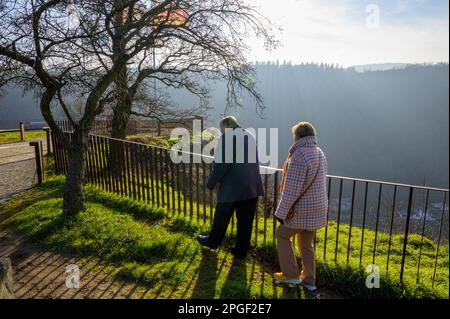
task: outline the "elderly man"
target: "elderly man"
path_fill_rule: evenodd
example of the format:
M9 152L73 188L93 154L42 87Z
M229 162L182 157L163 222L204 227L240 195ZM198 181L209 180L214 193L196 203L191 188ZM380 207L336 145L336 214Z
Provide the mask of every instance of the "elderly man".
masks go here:
M208 236L198 236L197 240L202 245L215 250L221 245L231 218L235 210L237 219L237 234L236 243L232 251L233 255L241 259L245 257L250 246L252 227L258 199L264 192L260 173L256 141L254 136L240 126L236 118L229 116L222 119L220 126L222 135L216 148L213 169L208 180L207 187L211 190L218 184L217 202L213 224Z
M279 261L282 273L274 273L274 280L279 283L296 284L301 284L312 293L316 291L315 255L313 242L316 230L325 226L327 222L327 214L328 202L326 181L327 169L327 161L322 149L317 145L316 130L309 122L301 122L292 128L292 132L295 142L290 149L287 161L285 162L281 184L281 198L275 216L281 223L276 231ZM300 275L291 240L294 235L298 235L298 245L302 259L302 270Z

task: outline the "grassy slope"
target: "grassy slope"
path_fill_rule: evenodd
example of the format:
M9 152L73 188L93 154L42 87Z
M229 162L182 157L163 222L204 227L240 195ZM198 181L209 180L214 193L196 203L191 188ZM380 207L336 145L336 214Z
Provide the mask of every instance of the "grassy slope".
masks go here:
M86 256L100 256L102 260L114 265L116 275L141 282L151 286L155 285L159 297L276 297L281 293L271 285L270 269L276 269L276 251L270 230L264 242L261 228L263 221L259 219L260 229L257 248L252 251L253 257L241 264L237 263L225 252L202 254L193 238L195 234L209 230L202 219L192 221L187 217L126 198L104 192L93 186L85 186L88 207L88 211L71 220L62 220L59 216L61 209L60 195L63 179L56 178L35 189L50 195L50 198L44 199L26 209L6 222L18 231L50 247ZM333 262L336 242L336 224L330 223L327 232L327 264L323 260L324 229L319 232L317 238L318 279L321 286L329 287L353 297L448 297L448 246L441 247L435 289L431 291L429 283L434 269L435 244L425 238L422 252L421 267L426 275L421 277L421 283L416 285L417 249L408 252L404 285L397 283L403 236L396 235L392 236L389 273L396 276L385 276L385 269L381 268L381 289L368 290L365 286L366 273L359 267L359 257L361 237L361 230L353 227L349 262L347 266L348 226L341 225L339 232L337 263ZM372 258L374 233L366 230L365 235L362 265L372 264ZM388 236L379 233L376 259L385 264ZM225 246L231 246L234 232L229 228ZM413 234L409 243L420 243L420 238ZM268 230L272 229L271 220L267 220ZM13 201L8 210L15 210ZM262 262L264 269L255 260ZM194 217L197 212L194 204Z
M20 142L20 133L18 132L9 132L5 133L0 133L0 144L5 144L9 143ZM37 139L41 139L45 138L45 132L25 132L25 141L29 141Z

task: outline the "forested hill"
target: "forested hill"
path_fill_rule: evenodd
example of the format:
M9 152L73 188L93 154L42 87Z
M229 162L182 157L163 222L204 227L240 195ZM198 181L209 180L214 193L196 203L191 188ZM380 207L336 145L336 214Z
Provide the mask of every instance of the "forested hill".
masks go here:
M382 71L360 72L350 69L341 69L323 65L297 65L258 64L256 68L260 91L266 100L265 120L256 117L254 110L254 104L250 98L243 100L245 108L234 111L246 127L279 127L279 144L280 165L291 144L290 126L301 120L311 121L318 130L320 143L328 157L330 174L445 187L449 185L449 64L431 65L416 65L403 68ZM211 124L216 124L225 107L225 86L217 84L213 86L211 105L216 109L210 115ZM179 104L187 103L187 96L173 95Z
M328 157L330 174L442 187L449 187L449 64L402 66L396 69L364 72L360 72L361 68L353 69L344 69L323 65L272 64L256 64L258 86L265 100L266 109L262 120L255 113L254 102L249 98L243 98L244 108L234 111L245 127L279 128L279 166L283 161L292 142L290 127L301 120L311 121L318 130L320 143ZM36 102L28 95L23 96L19 90L10 87L0 101L0 128L16 127L18 120L38 121L42 119ZM210 112L208 124L216 126L225 109L226 89L224 84L211 83L211 106L215 109ZM190 106L198 103L197 99L180 91L170 91L173 101L180 106Z

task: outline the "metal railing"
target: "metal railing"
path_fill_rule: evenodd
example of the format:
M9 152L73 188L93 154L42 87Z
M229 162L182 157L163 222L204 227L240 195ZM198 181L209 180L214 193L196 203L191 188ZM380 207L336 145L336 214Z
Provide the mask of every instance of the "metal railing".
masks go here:
M365 268L369 264L377 264L385 274L403 281L407 278L434 288L436 284L448 290L448 228L449 224L448 209L448 189L444 189L328 175L328 222L325 228L317 232L314 243L317 257L325 261ZM88 149L85 161L86 181L107 191L166 208L172 214L205 224L211 224L216 201L215 194L206 188L207 177L211 170L212 165L198 160L202 155L187 153L192 164L174 164L167 149L90 134ZM252 239L257 250L275 244L275 231L278 223L274 215L280 195L279 190L281 169L261 167L264 171L270 171L274 174L262 175L266 195L259 201ZM55 165L57 174L66 174L69 155L53 136ZM229 232L236 233L235 221L233 216Z

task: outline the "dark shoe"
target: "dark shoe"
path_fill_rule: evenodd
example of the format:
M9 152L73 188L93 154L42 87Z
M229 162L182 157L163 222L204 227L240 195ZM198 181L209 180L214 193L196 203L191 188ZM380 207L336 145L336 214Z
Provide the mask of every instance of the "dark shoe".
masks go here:
M236 258L240 260L241 260L245 259L246 255L246 253L243 253L235 249L232 249L231 252L232 255Z
M198 237L197 235L197 240L201 245L209 248L214 250L218 248L218 247L211 244L208 236L204 236L200 235Z

